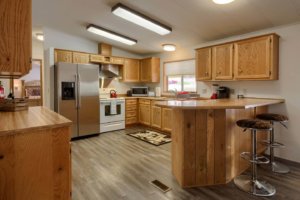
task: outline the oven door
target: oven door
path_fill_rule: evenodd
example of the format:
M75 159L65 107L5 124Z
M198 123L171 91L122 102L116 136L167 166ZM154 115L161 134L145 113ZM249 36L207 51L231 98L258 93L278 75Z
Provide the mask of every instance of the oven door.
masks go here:
M125 119L125 109L124 102L117 102L116 107L116 114L111 114L111 103L109 102L104 101L100 101L100 123L107 123L120 121L124 121Z

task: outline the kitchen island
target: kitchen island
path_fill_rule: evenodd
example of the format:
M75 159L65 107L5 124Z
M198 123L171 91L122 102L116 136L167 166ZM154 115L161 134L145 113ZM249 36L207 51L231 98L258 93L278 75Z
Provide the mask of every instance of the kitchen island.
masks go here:
M268 111L268 106L285 102L284 100L247 98L243 99L231 99L180 101L167 101L157 102L156 106L173 109L172 119L172 171L179 184L183 187L193 187L210 185L225 184L229 182L235 177L245 171L249 166L248 162L240 157L240 153L247 151L249 152L251 148L251 136L249 130L245 132L234 123L238 120L245 118L254 118L257 114ZM258 134L258 140L267 139L268 134L263 132ZM266 148L265 146L258 144L258 152L262 153Z
M0 199L6 199L13 200L22 199L26 200L39 199L48 200L61 199L65 200L70 199L71 185L70 141L70 131L71 121L56 113L44 107L29 107L28 110L13 112L0 112Z

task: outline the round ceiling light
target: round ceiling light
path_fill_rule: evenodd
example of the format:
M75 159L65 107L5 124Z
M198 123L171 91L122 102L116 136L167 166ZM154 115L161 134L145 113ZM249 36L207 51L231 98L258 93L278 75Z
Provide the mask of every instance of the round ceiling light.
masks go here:
M234 1L235 0L213 0L214 3L219 4L228 4Z
M164 44L162 45L165 52L166 51L175 51L176 50L176 46L172 44Z

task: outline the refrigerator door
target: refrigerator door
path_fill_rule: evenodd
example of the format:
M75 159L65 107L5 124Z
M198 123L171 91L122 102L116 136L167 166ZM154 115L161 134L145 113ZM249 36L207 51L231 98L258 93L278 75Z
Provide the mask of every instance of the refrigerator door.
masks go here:
M78 104L79 110L78 108L79 132L79 136L82 136L94 134L98 134L100 131L100 112L99 103L100 105L99 96L99 65L85 65L79 64L78 67Z
M56 79L56 107L55 111L67 118L71 120L73 122L71 130L72 130L72 138L78 136L78 125L77 127L78 122L77 107L76 109L77 101L76 97L77 95L77 66L76 64L68 63L57 63L55 67Z

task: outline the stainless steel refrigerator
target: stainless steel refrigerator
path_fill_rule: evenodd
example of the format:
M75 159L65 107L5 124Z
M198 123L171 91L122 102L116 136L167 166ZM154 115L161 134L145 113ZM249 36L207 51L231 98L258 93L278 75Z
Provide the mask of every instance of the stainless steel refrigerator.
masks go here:
M99 133L100 129L99 86L99 66L97 65L82 64L62 63L57 63L55 66L55 111L69 119L73 121L72 130L72 138L90 135Z

